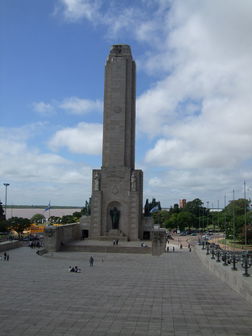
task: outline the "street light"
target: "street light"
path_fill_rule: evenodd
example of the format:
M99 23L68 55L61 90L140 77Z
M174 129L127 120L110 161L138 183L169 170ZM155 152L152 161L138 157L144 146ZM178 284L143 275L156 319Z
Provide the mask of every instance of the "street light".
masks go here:
M7 183L2 184L5 186L5 219L7 219L7 187L11 184Z

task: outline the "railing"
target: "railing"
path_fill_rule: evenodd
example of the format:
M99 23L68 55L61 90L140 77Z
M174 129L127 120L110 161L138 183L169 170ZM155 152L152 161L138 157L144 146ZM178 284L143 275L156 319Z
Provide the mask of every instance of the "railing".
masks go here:
M202 246L202 250L206 250L206 255L210 256L210 260L211 259L216 262L221 263L224 267L231 266L231 271L241 271L242 275L246 277L250 277L249 270L252 265L252 252L250 251L245 251L241 252L235 251L227 251L223 249L218 245L214 243L211 243L203 241L198 243Z

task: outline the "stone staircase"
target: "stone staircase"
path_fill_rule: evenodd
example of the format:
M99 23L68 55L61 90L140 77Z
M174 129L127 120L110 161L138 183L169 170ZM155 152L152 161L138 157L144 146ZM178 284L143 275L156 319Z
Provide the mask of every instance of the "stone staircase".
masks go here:
M67 244L61 248L61 251L72 252L90 252L95 253L93 252L100 253L123 253L144 254L151 254L152 252L152 248L150 247L146 247L126 246L114 245L110 246L102 245L80 245L74 244L76 245Z
M114 241L112 240L126 241L128 240L126 236L121 230L115 229L114 230L110 230L107 235L99 237L99 240L104 241Z

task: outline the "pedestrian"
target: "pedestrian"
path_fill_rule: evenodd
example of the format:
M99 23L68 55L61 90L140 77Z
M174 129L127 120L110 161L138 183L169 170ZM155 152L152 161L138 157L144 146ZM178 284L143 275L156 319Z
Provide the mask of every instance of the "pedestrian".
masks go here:
M181 245L180 243L180 249L184 248L183 247L182 243Z
M189 249L189 252L191 252L191 246Z
M91 256L89 260L90 267L93 267L94 260L95 259Z
M7 254L6 257L6 261L9 261L9 254Z
M173 245L173 252L175 252L175 247Z
M7 253L5 251L4 253L4 261L6 261L7 257Z
M169 246L167 246L166 251L167 252L169 252Z

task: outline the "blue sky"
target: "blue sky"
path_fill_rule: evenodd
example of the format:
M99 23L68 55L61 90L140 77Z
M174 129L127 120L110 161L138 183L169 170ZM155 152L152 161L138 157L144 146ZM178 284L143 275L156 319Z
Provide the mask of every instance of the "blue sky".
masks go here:
M83 205L91 192L91 170L101 166L101 153L104 69L106 58L112 44L130 44L137 67L137 110L136 167L144 171L144 198L157 198L164 207L169 207L182 198L189 200L198 197L211 206L222 206L225 194L230 200L234 189L236 198L243 197L243 184L245 179L249 198L252 190L251 149L252 137L251 96L252 60L252 3L248 0L239 2L232 0L141 0L135 1L97 0L1 0L0 5L0 41L1 45L0 64L0 169L1 183L8 182L8 204L47 204L50 200L53 205ZM4 203L4 189L3 184L0 190L0 198Z

